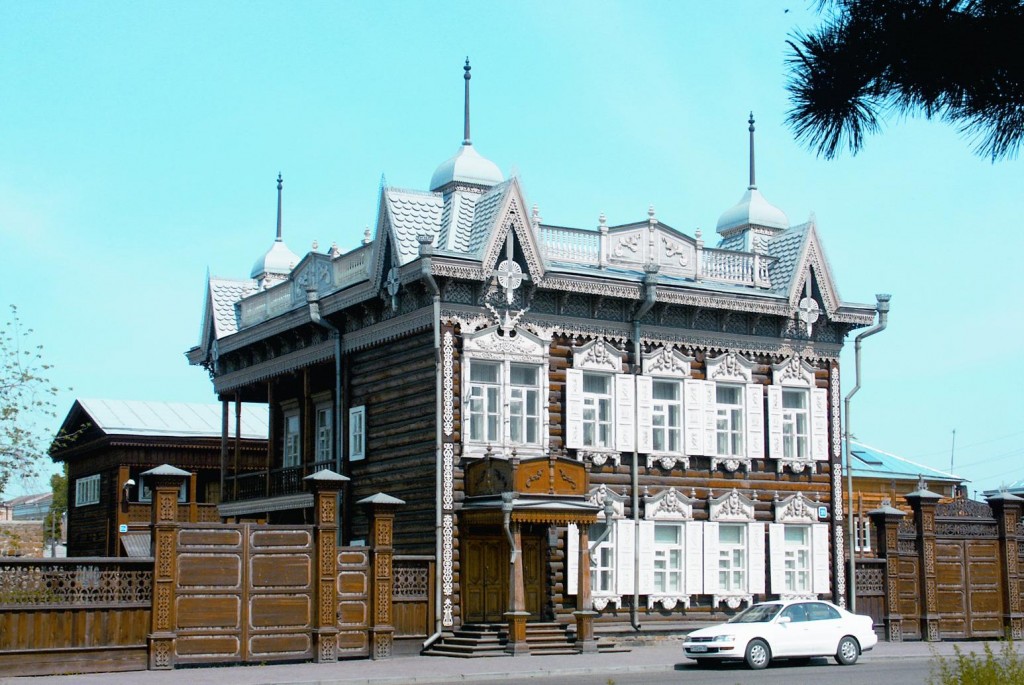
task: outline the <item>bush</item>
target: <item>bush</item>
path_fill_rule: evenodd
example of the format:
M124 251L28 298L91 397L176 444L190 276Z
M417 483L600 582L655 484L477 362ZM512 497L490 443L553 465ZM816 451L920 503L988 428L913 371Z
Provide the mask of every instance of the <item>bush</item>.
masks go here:
M958 645L954 647L955 657L951 658L936 655L937 662L933 664L928 682L931 685L999 685L1024 684L1024 658L1016 650L1011 640L1001 640L998 656L994 653L990 644L984 644L982 656L971 652L963 653Z

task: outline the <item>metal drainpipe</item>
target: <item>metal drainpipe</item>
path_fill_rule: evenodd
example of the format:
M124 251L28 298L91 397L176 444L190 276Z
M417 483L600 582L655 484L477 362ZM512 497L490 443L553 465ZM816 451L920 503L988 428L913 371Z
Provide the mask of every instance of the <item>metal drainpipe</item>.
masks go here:
M856 567L855 556L856 539L855 522L853 514L853 500L852 459L850 445L851 427L850 412L850 400L861 387L860 377L861 363L861 341L866 338L885 329L887 324L887 319L891 294L876 294L876 310L878 317L878 323L860 334L855 339L855 385L844 399L844 409L846 416L845 446L846 450L846 471L848 494L848 505L847 509L849 537L848 542L849 556L849 564L850 612L856 612L856 584L855 571Z
M426 650L441 637L443 630L442 620L443 604L442 590L443 580L443 572L442 561L443 557L442 540L443 525L442 502L443 473L442 424L441 418L442 414L443 376L441 353L440 310L440 289L432 273L432 244L428 241L420 240L421 276L432 296L434 345L435 353L435 584L435 614L434 618L435 630L421 645L421 650Z
M342 472L342 462L343 446L341 404L342 386L342 333L340 329L326 319L322 318L319 307L319 299L315 288L307 288L306 295L310 318L313 323L332 332L334 341L335 376L334 409L336 472L341 475L347 475ZM336 544L341 545L343 534L343 526L339 525L337 529L337 537ZM339 492L339 500L336 504L338 512L342 511Z
M634 530L633 571L634 588L630 611L630 622L634 630L640 631L641 627L638 621L639 583L640 579L639 572L640 539L639 532L638 462L639 458L638 446L639 430L638 403L634 402L635 411L634 420L634 447L631 468L631 488L632 492L631 505ZM658 269L657 265L649 264L645 266L644 287L644 299L633 316L633 335L634 357L633 371L634 379L642 370L641 360L642 356L640 329L640 319L650 311L656 301L657 287L656 281Z

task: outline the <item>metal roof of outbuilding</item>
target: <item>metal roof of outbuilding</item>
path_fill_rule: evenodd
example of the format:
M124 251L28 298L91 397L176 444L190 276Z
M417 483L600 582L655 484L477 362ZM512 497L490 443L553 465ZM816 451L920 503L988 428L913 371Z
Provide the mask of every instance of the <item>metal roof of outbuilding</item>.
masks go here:
M851 467L854 477L905 480L918 480L922 478L928 481L959 483L970 481L960 476L941 471L877 449L856 441L850 441L852 459Z
M221 437L222 406L218 404L184 403L128 400L88 399L78 399L78 403L88 415L94 425L108 435L164 436L175 437ZM241 438L267 440L267 405L243 404L241 418ZM235 436L234 410L229 412L229 435Z

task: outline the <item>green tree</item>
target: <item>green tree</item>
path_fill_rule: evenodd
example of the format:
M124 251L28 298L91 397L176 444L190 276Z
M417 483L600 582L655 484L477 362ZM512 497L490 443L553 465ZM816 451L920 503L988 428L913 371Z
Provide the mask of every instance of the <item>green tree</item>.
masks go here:
M881 118L888 114L933 116L949 123L974 142L975 152L994 161L1015 156L1024 137L1024 62L1019 51L1024 30L1024 0L818 0L823 22L813 33L795 33L788 42L790 109L787 120L797 140L828 159L846 147L855 155L863 146L866 135L878 132Z
M52 475L50 481L52 493L51 506L44 520L44 535L45 543L49 544L54 540L59 541L62 537L62 515L68 510L68 467L65 461L62 473L56 473Z
M16 305L10 305L10 319L0 330L0 493L4 490L12 476L27 478L36 475L39 462L48 452L53 443L45 423L55 418L58 388L50 383L48 376L52 366L43 361L43 346L31 343L32 329L22 329Z

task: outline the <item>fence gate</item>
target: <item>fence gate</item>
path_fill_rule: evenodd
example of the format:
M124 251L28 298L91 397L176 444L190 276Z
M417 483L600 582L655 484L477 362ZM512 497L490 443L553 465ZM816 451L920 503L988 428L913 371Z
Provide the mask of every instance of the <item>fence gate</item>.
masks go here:
M175 662L181 664L215 662L262 662L309 659L313 657L313 528L254 524L180 524L176 538L177 576L175 586Z

